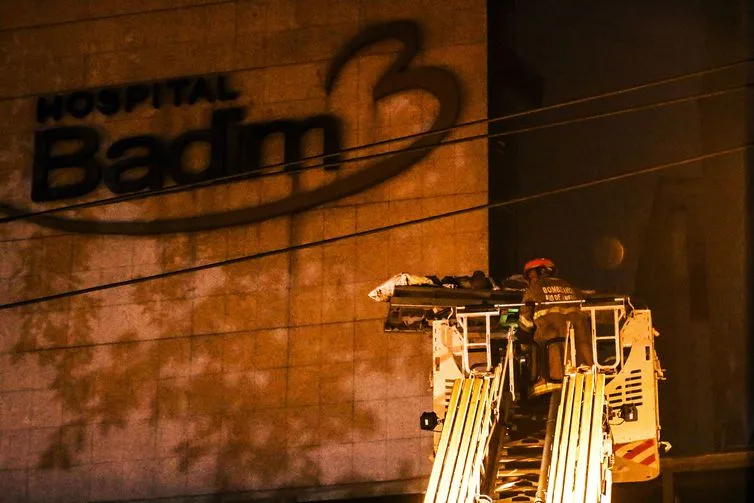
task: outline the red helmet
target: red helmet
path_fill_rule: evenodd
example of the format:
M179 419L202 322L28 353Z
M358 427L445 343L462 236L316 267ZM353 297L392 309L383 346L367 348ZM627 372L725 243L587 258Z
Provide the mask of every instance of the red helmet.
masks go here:
M544 269L551 274L555 274L557 269L553 261L547 258L537 258L529 261L525 264L523 273L525 277L530 271L538 269Z

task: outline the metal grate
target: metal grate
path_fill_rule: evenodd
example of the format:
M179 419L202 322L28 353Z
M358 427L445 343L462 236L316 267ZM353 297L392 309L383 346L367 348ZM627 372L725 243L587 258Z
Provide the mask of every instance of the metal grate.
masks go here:
M608 402L611 407L615 407L625 404L633 404L638 406L643 404L642 382L641 369L633 369L625 380L624 384L616 386L613 393L608 394Z

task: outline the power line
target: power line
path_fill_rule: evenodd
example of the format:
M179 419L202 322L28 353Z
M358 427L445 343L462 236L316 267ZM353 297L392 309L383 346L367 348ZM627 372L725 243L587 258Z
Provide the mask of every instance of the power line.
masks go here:
M39 28L47 28L80 23L84 23L142 15L151 15L183 9L193 9L211 7L219 5L235 3L236 0L217 0L196 5L190 5L179 7L176 6L137 11L128 11L110 14L95 16L88 16L39 24L12 26L4 27L0 28L0 33L28 30ZM25 95L21 94L2 98L4 100L16 99L34 95Z
M290 174L344 164L367 161L406 152L420 151L479 140L509 136L569 125L600 119L717 96L751 87L752 83L699 94L601 113L495 133L485 133L448 140L435 145L408 147L356 157L335 162L325 162L319 165L284 171L280 169L312 160L328 158L335 154L324 154L302 158L301 160L274 164L252 173L241 173L183 185L177 185L153 191L135 193L31 212L23 212L0 218L0 224L74 210L115 204L121 202L136 200L225 184L239 181L283 174ZM341 150L341 153L370 149L379 145L438 133L442 130L421 133ZM475 124L488 123L513 117L507 116L474 122ZM10 212L13 210L0 205L0 211ZM464 127L470 123L465 123L457 127ZM521 116L524 112L514 115Z
M0 304L0 311L35 304L131 285L198 271L235 264L259 258L321 246L344 240L384 232L405 226L419 224L481 210L508 206L604 184L694 163L745 150L753 145L749 142L741 145L681 160L648 167L639 170L582 183L495 203L482 204L411 220L307 243L293 245L254 254L151 275L74 290L4 304Z
M90 348L108 346L118 346L134 344L192 339L200 337L217 337L230 336L249 333L257 330L252 330L246 329L225 331L221 332L208 332L197 334L174 335L170 336L138 339L117 340L104 342L78 343L69 345L59 346L45 346L36 348L11 351L0 352L0 356L7 355L17 355L64 350L86 349ZM311 326L325 326L339 324L343 322L324 322L308 325L296 325L296 328ZM277 330L291 328L287 325L272 327L266 327L258 330ZM385 320L381 317L379 318L363 318L358 321L370 321Z
M123 202L174 193L255 178L282 174L280 169L310 161L321 160L333 155L371 149L383 145L455 130L475 125L488 124L558 109L600 99L619 95L655 86L666 84L723 70L747 63L752 60L744 61L680 76L674 77L589 97L569 101L494 118L481 119L455 125L449 128L438 129L375 142L345 149L333 154L322 154L305 157L298 161L277 163L251 173L242 173L176 186L145 192L136 193L21 214L0 218L0 223L49 214ZM401 149L349 159L312 166L285 172L292 173L349 163L358 162L393 155L397 153L429 149L448 144L499 136L506 136L573 123L570 120L565 122L548 124L522 130L515 130L498 133L494 136L482 135L447 141L437 145ZM590 120L608 115L588 116L579 120ZM706 97L705 94L686 98L690 100ZM665 102L658 102L654 106L664 106Z
M483 124L490 124L556 110L603 99L622 95L638 91L707 75L738 67L754 61L754 59L748 58L743 60L699 71L675 76L634 86L576 99L492 118L479 119L458 124L451 127L417 133L396 138L391 138L344 149L334 154L321 154L305 157L298 161L273 164L253 173L242 173L181 185L177 185L147 192L140 192L31 212L20 213L0 218L0 223L4 223L56 213L113 204L180 192L254 178L281 174L279 169L305 162L321 160L333 155L355 152L393 143L456 130L467 127ZM344 160L337 163L327 163L287 172L288 173L352 162L356 162L390 155L411 150L399 149L393 151ZM514 130L496 134L506 136L536 130L528 128L522 131ZM570 122L549 125L535 126L535 128L556 127ZM438 145L413 149L420 150L437 147ZM482 136L469 137L468 141L478 139ZM690 99L699 99L706 96L701 95ZM439 144L452 144L455 140ZM589 116L580 120L592 120ZM656 106L662 106L662 101Z

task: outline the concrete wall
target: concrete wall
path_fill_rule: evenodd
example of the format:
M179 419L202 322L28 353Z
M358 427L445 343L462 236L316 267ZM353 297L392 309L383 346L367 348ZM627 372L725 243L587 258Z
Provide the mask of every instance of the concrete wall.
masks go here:
M339 495L416 490L429 472L432 435L418 430L417 415L431 407L429 339L420 334L385 334L381 330L386 308L365 295L389 276L404 271L425 274L467 274L487 267L487 215L480 212L110 290L0 311L0 501L79 501L195 495L236 491L304 491L339 486ZM424 31L425 43L414 64L442 65L456 74L464 90L460 122L486 116L486 11L482 0L418 0L57 1L0 1L0 201L36 210L78 201L33 205L29 196L37 95L222 71L242 94L233 104L247 105L249 122L333 113L345 121L345 148L424 130L433 122L438 103L421 90L395 94L374 106L370 92L401 46L387 42L362 52L346 66L331 96L326 96L322 81L333 54L369 24L396 19L413 19ZM436 149L424 161L386 183L310 210L249 225L198 232L141 237L88 235L63 232L24 221L0 224L0 298L6 303L317 241L487 201L487 142L474 142ZM268 202L325 183L365 164L356 162L329 174L317 168L295 178L283 175L75 212L74 216L103 220L191 216ZM108 118L95 114L84 120L63 119L62 124L96 125L108 142L127 135L151 133L171 138L186 130L207 127L211 105L154 110L148 107ZM268 151L267 162L281 162L277 139ZM113 196L102 187L85 200ZM190 155L199 165L207 154L199 149ZM466 134L486 132L485 126L465 130Z

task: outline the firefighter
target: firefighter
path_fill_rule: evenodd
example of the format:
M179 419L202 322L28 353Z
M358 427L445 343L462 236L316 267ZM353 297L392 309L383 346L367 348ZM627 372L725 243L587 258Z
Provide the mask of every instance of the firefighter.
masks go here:
M593 365L591 338L586 315L582 313L578 301L584 299L583 293L555 275L558 271L553 261L546 258L537 258L525 263L524 276L529 284L524 296L519 321L519 331L523 339L532 338L540 350L544 350L546 342L554 338L566 336L568 321L574 329L574 343L576 350L576 365L589 367ZM562 344L551 344L546 358L549 363L549 377L562 380L563 370ZM538 395L555 389L560 386L546 380L541 368L537 370L539 378L534 384L532 395ZM542 302L563 302L562 304L534 305Z

